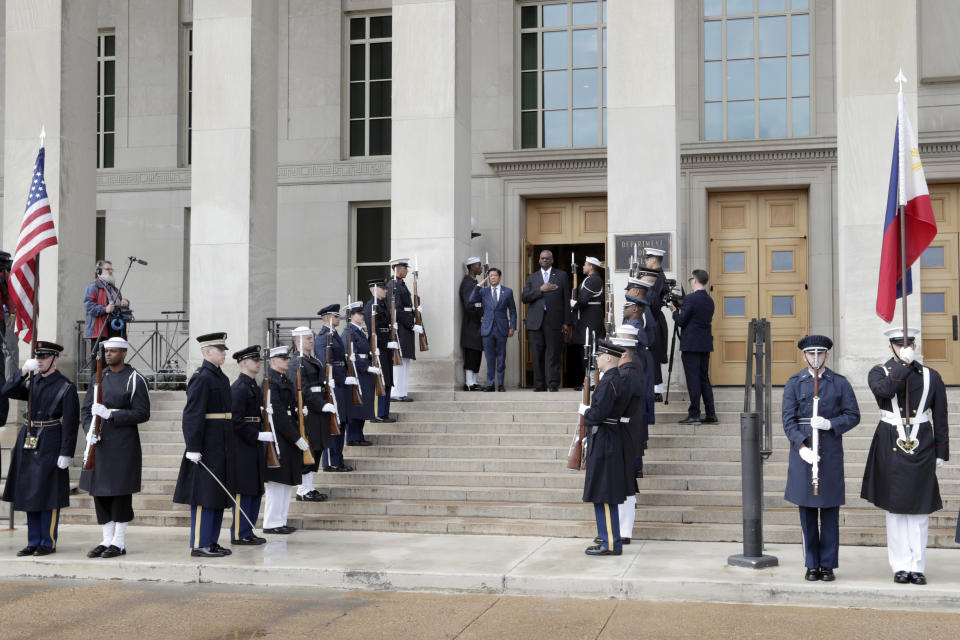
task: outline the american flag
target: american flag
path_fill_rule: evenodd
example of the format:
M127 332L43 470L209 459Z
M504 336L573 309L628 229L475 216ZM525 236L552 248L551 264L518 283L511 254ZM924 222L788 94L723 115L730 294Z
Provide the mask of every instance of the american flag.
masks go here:
M27 344L33 341L34 295L38 284L36 279L39 251L57 244L55 227L44 179L44 166L45 150L41 146L36 160L25 211L11 270L10 287L11 298L16 309L16 332Z

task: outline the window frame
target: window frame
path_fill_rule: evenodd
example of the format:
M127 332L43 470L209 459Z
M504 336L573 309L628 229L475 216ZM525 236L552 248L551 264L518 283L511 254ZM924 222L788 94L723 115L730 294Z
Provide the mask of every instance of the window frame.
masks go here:
M370 44L389 43L392 60L393 49L392 45L394 40L392 18L392 11L381 9L380 10L349 12L345 13L342 25L343 44L342 87L342 158L347 159L382 158L389 159L392 154L392 125L393 115L392 92L394 79L391 71L389 80L391 89L390 115L386 117L370 117ZM390 142L390 153L382 154L370 154L370 124L372 120L386 120L390 122L391 131ZM351 80L351 47L355 44L364 44L364 80L355 82ZM351 118L351 86L361 82L364 86L364 115L359 118ZM389 17L391 21L391 35L386 38L370 38L370 20L378 17ZM363 120L364 138L362 155L352 155L351 122ZM351 20L362 17L365 21L364 39L351 39L350 30ZM381 78L375 81L380 82L387 79Z
M97 119L96 142L97 147L96 164L96 169L106 169L115 168L116 164L117 106L117 40L115 28L97 30ZM113 125L110 131L105 130L105 102L107 98L113 98ZM105 94L106 66L109 62L113 64L113 73L114 85L112 94ZM108 134L110 136L111 146L110 152L112 163L107 167L105 160L106 142ZM114 52L112 56L106 55L106 41L107 37L112 37Z
M179 121L179 167L192 167L192 67L193 45L193 22L188 22L181 23L179 47L180 54Z
M390 272L390 260L389 249L386 260L374 262L357 262L357 242L358 236L357 223L359 210L364 209L385 208L390 209L390 237L392 237L393 220L392 215L392 203L388 200L382 201L370 201L354 202L350 204L349 251L349 280L350 284L349 290L357 294L354 299L365 301L370 294L365 288L361 290L358 274L359 267L372 267L383 266L388 275Z

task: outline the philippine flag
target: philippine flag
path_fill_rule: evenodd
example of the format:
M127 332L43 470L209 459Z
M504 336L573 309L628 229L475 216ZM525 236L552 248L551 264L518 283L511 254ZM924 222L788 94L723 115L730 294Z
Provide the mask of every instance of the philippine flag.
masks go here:
M905 291L908 296L912 291L912 278L910 267L924 251L937 234L937 227L919 155L917 138L906 111L903 90L899 94L899 112L888 191L879 277L876 312L886 322L891 322L894 316L896 299L903 295L901 276L901 243L898 205L903 205L905 216L907 282Z

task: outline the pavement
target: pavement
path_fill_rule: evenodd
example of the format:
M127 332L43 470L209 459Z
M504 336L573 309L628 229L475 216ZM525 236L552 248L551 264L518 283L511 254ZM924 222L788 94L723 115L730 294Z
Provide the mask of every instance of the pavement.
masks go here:
M87 559L86 552L100 542L100 527L84 525L62 525L56 554L45 557L16 558L15 552L25 544L25 528L0 533L0 579L33 578L67 578L79 580L114 580L351 590L450 593L675 602L741 603L935 611L960 611L960 553L955 549L930 549L927 553L927 586L893 584L885 547L842 547L835 583L804 582L800 545L768 545L765 553L779 557L779 567L758 570L727 566L727 558L742 551L740 543L635 541L618 557L588 557L582 552L589 542L583 539L509 536L434 535L377 532L299 531L289 536L268 535L268 544L257 547L234 547L232 556L213 560L190 557L186 529L130 526L127 533L127 555L114 559ZM220 542L230 537L225 527Z

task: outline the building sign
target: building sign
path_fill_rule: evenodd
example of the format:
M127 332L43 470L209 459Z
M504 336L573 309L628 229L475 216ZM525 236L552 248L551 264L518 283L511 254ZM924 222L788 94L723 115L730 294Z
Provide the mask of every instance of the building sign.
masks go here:
M671 268L671 233L658 233L656 234L645 234L615 235L615 272L629 272L635 249L639 264L643 267L643 249L647 247L665 250L662 267L665 272Z

